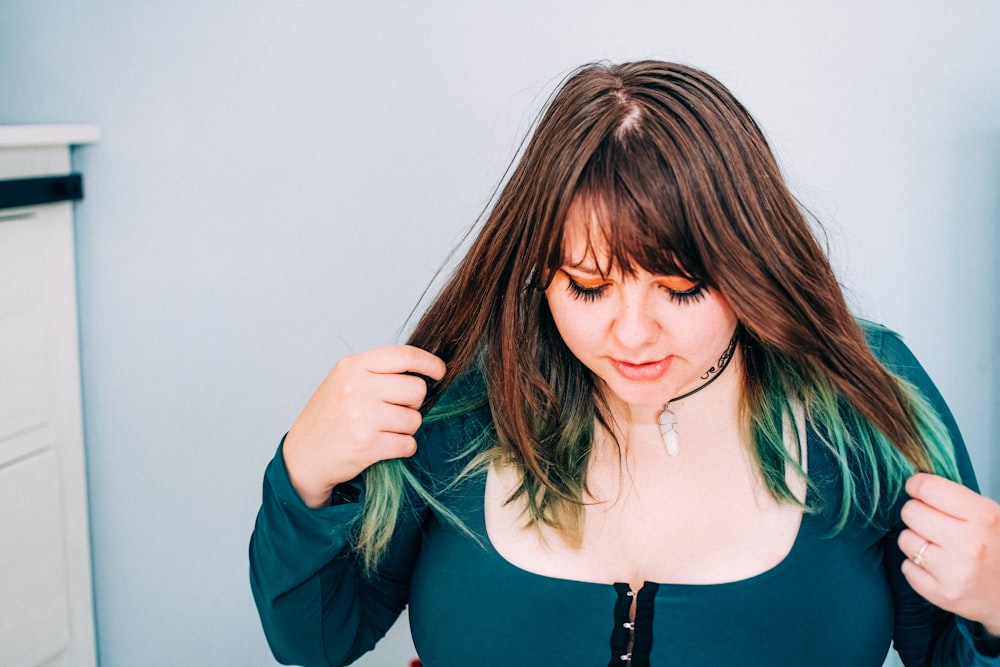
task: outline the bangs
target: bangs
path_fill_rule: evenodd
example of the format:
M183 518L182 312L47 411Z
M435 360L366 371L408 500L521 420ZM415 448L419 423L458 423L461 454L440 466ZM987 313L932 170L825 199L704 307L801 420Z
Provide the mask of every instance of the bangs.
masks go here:
M577 263L589 257L604 277L617 270L630 277L639 269L658 275L679 275L695 282L709 282L704 262L696 247L674 168L663 156L665 151L632 125L622 125L608 135L589 159L581 173L561 227L558 243L551 248L547 264L550 271L568 263ZM581 223L586 237L586 257L567 257L566 239L567 227Z

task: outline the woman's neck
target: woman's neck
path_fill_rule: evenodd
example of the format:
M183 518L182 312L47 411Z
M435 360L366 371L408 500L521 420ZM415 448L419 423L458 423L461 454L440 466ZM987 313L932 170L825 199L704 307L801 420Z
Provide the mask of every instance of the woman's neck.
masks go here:
M686 430L691 433L695 425L711 420L738 418L740 400L743 389L743 367L741 351L737 348L725 371L710 384L679 399L670 400L670 409L676 416L679 422L689 424ZM615 397L609 397L608 402L612 427L617 438L627 442L640 433L655 432L659 438L659 416L663 413L665 404L654 400L647 404L626 403Z

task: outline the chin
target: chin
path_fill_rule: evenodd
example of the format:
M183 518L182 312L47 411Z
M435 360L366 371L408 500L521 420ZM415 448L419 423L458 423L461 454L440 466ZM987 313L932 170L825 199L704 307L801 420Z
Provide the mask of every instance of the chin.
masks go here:
M669 399L668 392L664 390L658 390L651 387L644 388L630 387L616 387L605 384L606 393L612 402L618 402L636 408L651 408L662 409Z

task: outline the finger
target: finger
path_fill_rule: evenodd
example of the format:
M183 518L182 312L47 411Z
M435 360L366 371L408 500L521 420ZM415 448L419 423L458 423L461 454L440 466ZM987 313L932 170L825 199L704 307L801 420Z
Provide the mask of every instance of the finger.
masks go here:
M940 607L943 605L938 592L939 588L939 584L932 574L924 567L918 566L912 560L908 559L903 562L901 570L904 576L915 592L933 604Z
M386 374L415 373L436 380L442 379L447 371L444 361L429 352L414 346L404 345L381 348L364 353L366 357L367 368L372 372Z
M383 404L377 415L379 431L383 433L394 433L408 435L413 435L420 427L422 423L422 415L416 410L396 405Z
M962 533L965 522L940 511L920 500L912 499L904 503L901 513L901 517L906 526L930 541L940 545L954 544L962 539Z
M939 511L959 519L969 519L981 496L972 490L957 483L940 476L926 473L917 473L909 478L906 483L906 491L913 498L920 500Z
M375 456L375 461L400 458L407 458L413 456L417 450L417 444L416 440L413 436L400 433L383 432L379 434L373 449Z
M940 568L945 556L942 548L919 534L907 529L901 532L897 540L899 548L912 564L922 568L936 578L936 568Z
M420 408L427 394L427 384L422 378L408 375L385 375L375 374L372 378L376 395L383 401L390 404L407 407L416 410Z

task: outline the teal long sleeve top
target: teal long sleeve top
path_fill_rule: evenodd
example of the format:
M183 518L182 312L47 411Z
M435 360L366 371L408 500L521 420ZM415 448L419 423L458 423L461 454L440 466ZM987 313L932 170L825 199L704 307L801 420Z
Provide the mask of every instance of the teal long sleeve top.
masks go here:
M504 667L539 664L554 667L621 665L737 666L879 667L892 641L907 667L1000 667L1000 644L979 636L979 626L934 607L912 591L899 569L905 557L897 546L903 497L890 509L888 526L878 527L858 515L840 532L833 531L833 508L804 513L792 550L778 565L753 577L728 583L701 585L648 582L636 592L626 584L605 585L548 577L522 570L506 561L489 543L483 509L485 472L451 489L441 498L480 539L474 540L428 508L418 506L402 515L391 545L375 576L364 576L350 549L350 525L364 501L364 493L329 507L311 509L302 502L289 482L280 447L265 473L262 503L250 545L251 586L267 638L276 659L289 665L346 665L373 648L407 605L414 643L425 667ZM415 468L435 479L451 479L457 471L453 456L490 422L488 408L456 418L427 424L419 430ZM869 329L869 344L883 364L918 387L939 411L952 434L963 483L977 489L968 454L948 408L922 368L898 337L881 329ZM840 498L839 471L829 454L811 431L807 436L809 475L815 486L806 501ZM628 626L632 595L637 596L634 626Z

